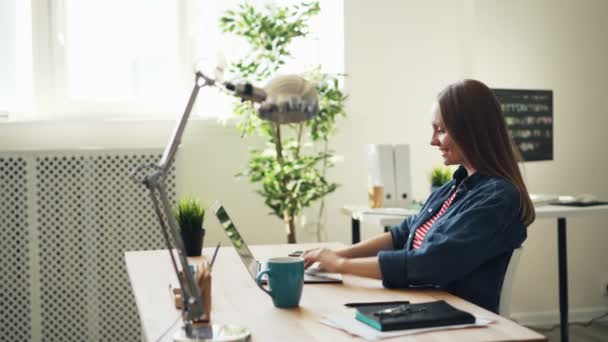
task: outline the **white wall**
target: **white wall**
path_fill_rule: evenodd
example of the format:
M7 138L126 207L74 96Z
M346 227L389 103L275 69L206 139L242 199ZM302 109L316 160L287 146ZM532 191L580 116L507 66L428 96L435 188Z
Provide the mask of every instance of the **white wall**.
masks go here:
M366 173L364 146L368 143L407 143L411 145L414 196L422 200L428 193L427 173L441 158L430 145L430 106L438 91L450 82L467 76L481 79L492 87L538 88L554 90L554 161L525 163L527 181L532 192L580 193L589 192L608 200L608 183L600 174L608 165L608 153L604 152L603 135L608 123L606 96L608 73L605 63L608 58L608 2L601 0L569 1L539 0L532 1L498 0L393 0L345 1L345 46L349 119L338 123L339 133L331 142L333 147L345 160L330 171L329 178L343 185L327 199L326 231L328 240L350 243L350 220L339 212L342 205L366 202ZM246 164L248 147L261 145L257 139L241 139L233 128L198 120L190 122L178 160L179 194L193 193L207 200L222 199L247 239L253 243L279 243L285 241L282 222L265 214L269 212L249 181L232 178ZM0 124L0 149L59 149L83 147L126 148L164 146L174 122L166 121L49 122ZM539 220L531 226L514 287L512 310L520 319L557 321L557 262L555 221ZM601 296L601 289L608 280L605 247L608 243L605 218L569 220L570 306L575 318L596 313L608 307L608 299ZM207 216L208 232L206 245L213 245L222 235L214 219ZM299 230L298 241L313 241L315 234ZM363 227L363 238L379 232L378 227ZM308 210L307 218L312 222L315 210Z
M428 144L430 133L428 109L433 98L448 83L465 76L482 80L492 87L550 89L554 91L554 161L524 163L527 180L531 192L572 194L592 193L603 199L608 198L608 181L602 178L601 171L608 166L608 155L602 146L604 130L608 122L606 97L608 72L605 63L608 57L608 1L525 1L501 0L417 1L346 1L346 63L349 76L350 121L344 124L338 144L343 143L348 169L343 175L350 192L342 191L337 203L363 201L365 169L361 151L364 143L377 142L408 143L412 145L413 186L416 197L427 194L426 173L440 158ZM512 312L516 318L538 322L557 321L558 306L556 224L554 220L539 220L531 226L514 287ZM608 276L605 247L608 243L607 217L568 220L571 319L584 319L606 311L608 299L602 295ZM363 236L369 236L374 227L366 227ZM341 223L337 220L329 226L333 229Z
M608 106L606 100L608 69L605 64L608 57L608 2L602 0L572 1L495 1L476 1L473 58L473 75L489 82L492 86L501 87L552 89L554 93L554 161L526 163L528 185L532 192L556 193L592 193L604 199L608 198L608 182L601 172L608 166L608 156L602 143L605 136L604 128L608 123ZM608 268L606 247L608 243L607 216L588 219L568 219L568 255L570 303L573 317L583 318L606 310L608 298L601 295L608 281ZM554 317L558 298L557 277L556 222L552 220L539 220L529 228L529 237L514 286L513 312L544 312L537 317L518 316L523 319L530 318L544 320Z

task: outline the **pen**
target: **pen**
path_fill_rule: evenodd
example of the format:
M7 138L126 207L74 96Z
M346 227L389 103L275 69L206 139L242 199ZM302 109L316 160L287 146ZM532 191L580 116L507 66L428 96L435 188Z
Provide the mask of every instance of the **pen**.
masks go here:
M386 302L368 302L352 303L348 303L344 304L345 306L350 307L356 307L378 305L399 305L408 304L411 302L407 301L388 301Z
M219 241L216 247L213 256L209 267L210 273L212 269L218 252L219 250L220 244L221 246L221 241Z

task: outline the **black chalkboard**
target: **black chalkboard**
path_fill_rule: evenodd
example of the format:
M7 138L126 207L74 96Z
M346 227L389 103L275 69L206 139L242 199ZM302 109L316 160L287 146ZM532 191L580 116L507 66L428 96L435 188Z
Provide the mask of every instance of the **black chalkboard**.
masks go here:
M502 110L510 133L515 144L525 161L553 160L553 94L551 90L531 90L509 89L493 89L493 90L501 104Z

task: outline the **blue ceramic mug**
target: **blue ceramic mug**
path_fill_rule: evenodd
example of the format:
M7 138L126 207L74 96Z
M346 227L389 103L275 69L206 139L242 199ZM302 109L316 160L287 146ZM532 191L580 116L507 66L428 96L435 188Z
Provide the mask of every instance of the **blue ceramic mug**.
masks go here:
M259 273L256 278L257 285L272 298L275 306L281 308L289 308L298 306L302 293L304 281L304 259L296 257L280 257L267 260L267 269ZM263 277L266 273L269 289L266 289L263 285Z

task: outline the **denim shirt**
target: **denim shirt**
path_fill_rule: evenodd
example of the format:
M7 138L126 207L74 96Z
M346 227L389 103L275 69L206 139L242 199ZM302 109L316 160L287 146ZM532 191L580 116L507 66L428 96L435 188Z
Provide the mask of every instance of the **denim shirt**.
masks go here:
M462 166L455 172L452 180L432 193L418 214L405 219L399 226L392 227L391 231L393 246L393 250L379 251L378 256L384 286L388 288L401 288L413 286L432 286L442 289L494 312L497 312L504 275L513 250L521 245L527 236L526 226L520 220L520 196L516 187L506 179L475 173L467 178L467 171ZM413 249L412 244L415 231L438 212L445 201L455 189L456 195L447 211L438 218L426 235L420 248Z

